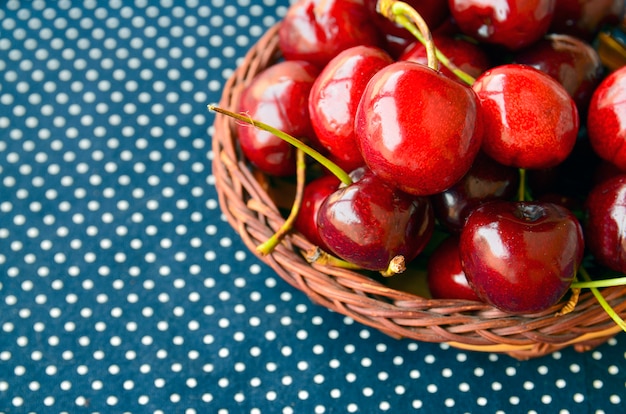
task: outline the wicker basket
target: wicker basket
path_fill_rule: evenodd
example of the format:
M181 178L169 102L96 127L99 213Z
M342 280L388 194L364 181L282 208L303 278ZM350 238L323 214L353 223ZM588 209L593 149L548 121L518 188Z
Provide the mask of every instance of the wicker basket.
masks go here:
M584 290L574 311L562 316L556 316L559 305L535 315L511 316L481 303L458 300L435 300L390 288L376 279L353 271L308 263L301 253L313 247L303 236L295 232L288 235L272 254L265 256L257 254L255 248L273 234L284 221L277 206L255 174L249 169L238 148L233 120L218 114L215 119L212 146L214 155L213 170L221 208L229 223L238 233L248 248L288 283L306 294L313 302L381 331L395 338L408 338L424 342L447 343L456 348L507 354L519 360L539 357L572 345L579 353L592 349L617 334L620 330L601 307L591 293ZM240 65L225 85L220 106L235 111L242 91L257 73L280 59L277 33L279 23L270 29L248 52ZM602 294L620 315L626 317L626 286L602 289Z

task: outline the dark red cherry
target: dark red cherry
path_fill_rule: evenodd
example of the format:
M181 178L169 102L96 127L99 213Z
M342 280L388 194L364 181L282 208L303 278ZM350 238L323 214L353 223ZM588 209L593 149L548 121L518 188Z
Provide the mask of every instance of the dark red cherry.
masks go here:
M549 34L514 56L514 62L532 66L550 75L561 83L576 102L579 113L585 113L593 92L601 80L604 73L604 69L597 51L588 43L573 36L560 34Z
M608 75L595 90L588 109L587 120L587 127L590 143L599 157L613 164L623 171L626 171L626 65Z
M319 235L317 221L317 214L320 206L327 197L336 191L340 183L339 179L335 175L327 174L313 180L306 184L304 189L302 201L299 212L294 223L294 228L298 231L303 234L305 238L315 245L326 251L330 251Z
M316 138L310 122L308 108L308 97L313 84L319 73L317 67L305 61L281 61L260 72L242 92L238 110L245 113L253 119L270 125L284 132L301 139L315 142ZM237 122L236 127L240 145L243 153L248 160L262 171L268 174L278 176L288 176L294 174L296 169L294 147L271 133Z
M334 57L341 51L353 46L362 45L371 45L382 46L384 42L383 36L377 27L373 24L370 14L364 5L362 0L298 0L292 3L283 19L278 33L279 41L279 47L284 57L289 60L303 60L311 62L321 69Z
M506 312L515 313L530 313L543 311L556 304L567 292L582 260L584 249L582 228L576 217L564 207L551 203L494 201L479 206L470 214L460 236L460 255L463 269L470 284L482 300Z
M435 29L449 17L448 3L444 0L427 1L421 0L406 0L405 2L419 13L431 30ZM377 4L379 0L364 0L364 3L374 23L384 33L409 39L415 39L409 31L385 17L377 11Z
M413 260L423 249L429 241L434 229L434 214L428 198L411 196L387 184L365 167L361 167L350 174L353 184L341 187L335 192L327 197L320 207L318 214L318 227L321 238L334 254L347 261L365 269L383 271L387 269L392 259L399 255L403 256L406 262Z
M518 50L533 43L546 34L554 14L555 0L498 0L494 1L474 0L449 0L450 12L454 20L463 32L481 42L503 46L511 50Z
M364 89L372 76L381 69L394 61L384 49L373 46L355 46L341 52L327 64L315 81L309 96L309 114L314 131L322 146L326 148L333 159L339 161L343 169L350 171L365 164L360 153L354 130L354 121L356 110Z
M556 0L556 5L553 19L550 26L550 31L554 33L559 33L572 35L588 41L592 40L597 32L605 25L615 25L619 23L624 15L626 4L623 0Z
M620 174L607 179L592 189L587 198L585 208L586 212L585 229L585 235L587 247L599 263L611 269L626 274L626 174Z
M484 49L474 42L469 40L465 37L440 34L433 34L433 40L436 47L455 65L464 72L475 78L492 66L490 56ZM399 60L408 60L427 65L427 55L426 48L421 42L414 42L399 58ZM439 70L444 74L452 79L459 80L457 76L450 71L447 67L440 65Z
M472 86L479 100L484 123L484 138L482 148L485 153L502 164L522 168L548 168L559 164L566 159L574 147L579 129L579 118L576 105L572 98L562 85L549 75L530 66L518 64L506 64L489 69L478 78Z
M479 301L480 300L468 282L460 261L459 244L459 239L455 235L446 239L438 245L429 258L427 266L427 277L428 287L432 297L436 299L462 299Z
M436 217L440 223L453 233L459 233L464 225L467 217L475 207L483 203L497 199L512 200L517 194L520 181L520 176L517 168L505 166L495 161L483 153L479 153L468 173L456 183L446 190L440 193L434 194L431 198Z
M471 89L424 65L409 61L398 61L383 68L370 79L357 109L355 120L355 131L363 158L370 169L384 180L411 194L418 195L430 195L447 189L467 173L479 150L482 138L482 122L475 94Z

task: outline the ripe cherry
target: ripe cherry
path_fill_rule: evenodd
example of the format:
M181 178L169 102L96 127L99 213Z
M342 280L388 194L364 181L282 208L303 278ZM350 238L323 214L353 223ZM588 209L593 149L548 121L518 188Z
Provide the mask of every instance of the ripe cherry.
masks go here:
M338 178L331 174L326 174L307 183L304 189L300 210L294 223L294 228L300 232L308 241L326 251L330 251L323 240L319 236L317 220L317 214L320 206L329 195L336 191L340 183Z
M575 144L579 128L579 118L576 104L561 84L549 75L530 66L519 64L506 64L489 69L478 78L472 86L478 97L483 117L485 131L482 149L488 155L502 164L522 168L548 168L559 164L565 160L571 152Z
M585 234L587 246L599 263L613 270L626 273L626 175L622 173L605 180L592 189L587 198L585 208L586 213Z
M370 169L384 180L411 194L418 195L430 195L443 191L459 180L469 169L480 148L482 137L482 123L475 94L471 89L424 65L409 61L398 61L383 68L371 78L364 92L356 112L355 131L363 158Z
M316 139L310 122L308 110L308 97L313 84L319 73L319 69L310 63L299 61L282 61L260 72L242 92L238 109L253 119L267 123L291 135L314 142ZM270 175L281 176L294 175L296 167L294 147L269 132L238 123L236 127L242 152L248 160L262 171Z
M622 170L626 172L626 66L609 74L596 89L593 95L588 109L587 126L590 143L597 154L603 159L615 165Z
M332 159L339 163L345 170L350 171L364 164L354 132L354 119L358 103L369 80L379 70L393 62L388 53L378 47L361 45L349 48L341 52L326 65L317 78L310 92L308 104L311 123L318 139L323 147L327 149Z
M427 268L427 278L428 286L431 296L436 299L462 299L479 301L479 298L469 284L461 263L459 249L459 240L457 236L451 236L440 243L428 259Z
M335 56L340 52L350 47L360 45L372 45L381 46L385 43L381 32L372 22L370 14L364 5L362 0L298 0L291 5L282 21L278 34L279 42L279 47L286 60L303 60L313 63L321 69Z
M521 176L516 168L505 166L495 161L481 152L476 158L468 173L456 183L446 190L431 196L436 218L450 232L459 234L464 225L466 218L474 208L483 203L497 199L512 200L517 194Z
M449 0L450 13L462 31L480 42L489 43L503 46L511 50L518 50L533 43L546 34L553 17L555 8L555 0L502 0L489 2L482 0Z
M391 261L397 256L402 256L407 263L414 259L423 249L429 241L434 229L434 215L429 198L411 196L386 183L364 166L349 174L354 182L350 185L342 185L332 194L328 196L319 208L317 219L320 237L334 254L347 261L368 270L386 271Z
M604 74L604 69L597 51L588 43L573 36L560 34L549 34L514 56L514 62L532 66L548 74L560 82L573 98L581 115L585 113L592 95Z
M463 269L471 286L482 300L506 312L515 313L530 313L542 311L556 304L568 291L583 257L584 245L582 228L576 217L569 210L553 203L494 201L480 206L471 213L460 235L460 253Z

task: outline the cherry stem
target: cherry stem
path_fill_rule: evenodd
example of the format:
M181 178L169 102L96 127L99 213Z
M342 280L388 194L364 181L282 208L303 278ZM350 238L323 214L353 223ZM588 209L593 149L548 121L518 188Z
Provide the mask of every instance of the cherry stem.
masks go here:
M620 286L626 285L626 276L618 277L600 280L580 281L575 282L570 285L574 288L600 288Z
M294 201L289 215L279 229L269 238L267 240L256 247L257 252L264 256L270 254L292 228L295 221L299 213L302 202L305 184L306 182L306 170L305 153L301 150L297 148L296 175L296 191Z
M390 277L402 273L406 270L406 261L403 255L399 255L392 258L389 264L387 269L380 271L380 274L385 277Z
M341 259L328 253L321 249L317 246L314 246L303 254L308 263L313 263L322 265L326 265L345 269L356 270L362 270L362 268L357 265Z
M348 185L352 184L352 180L349 175L343 169L313 148L307 145L300 140L280 130L262 122L254 120L249 116L240 114L209 104L207 109L235 119L246 124L248 124L260 129L266 131L287 142L293 146L299 149L321 164L337 177L343 184Z
M427 54L427 64L431 69L438 70L440 62L464 82L471 86L475 82L475 78L463 71L457 66L445 55L440 50L435 47L431 32L421 15L412 7L408 4L404 2L393 0L378 0L377 5L377 11L383 16L408 30L421 44L425 46Z
M595 287L589 287L598 302L605 311L622 330L626 332L626 323L615 311L602 295L599 290ZM579 269L579 272L583 277L586 281L591 282L591 278L586 270L582 265Z

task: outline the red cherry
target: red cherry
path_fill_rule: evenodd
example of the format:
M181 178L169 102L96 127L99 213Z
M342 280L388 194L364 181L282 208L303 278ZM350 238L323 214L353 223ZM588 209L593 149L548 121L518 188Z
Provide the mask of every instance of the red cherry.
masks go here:
M378 29L372 22L371 17L364 5L362 0L298 0L290 6L281 24L278 35L279 41L279 47L286 60L303 60L311 62L321 69L334 57L340 52L350 47L360 45L369 45L382 46L384 41L382 35Z
M283 61L269 67L257 75L242 93L238 110L245 113L251 118L266 123L290 135L315 141L315 136L309 119L308 108L308 97L312 86L320 70L310 63L299 61ZM236 127L242 152L248 160L265 173L277 176L288 176L295 174L295 149L291 145L270 133L238 122Z
M562 206L550 203L493 201L477 208L470 214L460 236L460 253L463 269L471 286L480 298L503 311L513 313L529 313L542 311L557 303L567 292L582 260L584 249L582 227L574 215Z
M556 0L556 5L553 19L550 26L550 31L554 33L559 33L573 35L588 41L591 41L596 33L601 29L603 25L615 25L619 23L623 17L626 5L623 0Z
M317 218L320 237L334 254L347 261L365 269L381 271L387 270L392 259L399 255L403 256L406 262L413 260L423 249L429 241L434 229L434 214L428 198L411 196L398 190L381 180L367 168L363 167L351 172L353 183L347 186L342 186L335 192L327 197L320 207Z
M446 239L438 245L429 258L427 266L427 277L428 287L432 297L436 299L462 299L479 301L480 300L468 282L465 274L462 268L459 250L459 239L455 235Z
M471 89L422 64L408 61L399 61L386 66L373 76L367 86L357 109L355 120L355 131L364 160L371 170L384 180L411 194L418 195L430 195L443 191L459 180L469 169L480 147L482 136L482 123L475 95Z
M483 203L497 199L511 200L517 195L520 179L518 169L500 164L480 152L476 158L468 173L448 189L431 197L436 217L441 224L452 233L460 233L467 217L473 209Z
M391 64L393 60L388 53L378 47L370 46L355 46L341 52L327 64L315 81L309 96L309 114L313 128L322 146L328 150L333 160L337 160L345 170L350 171L365 164L359 150L354 131L354 119L357 107L367 83L373 75L385 66Z
M304 189L300 210L294 223L294 228L298 231L303 234L305 238L315 245L326 251L330 251L323 240L319 236L317 221L317 215L320 206L327 197L336 191L340 183L339 179L333 175L324 175L313 180L306 185Z
M499 0L495 1L473 0L449 0L450 13L463 32L479 41L503 46L511 50L518 50L533 43L546 34L554 14L555 0Z
M518 64L506 64L490 69L480 76L472 86L478 97L483 117L485 133L482 147L486 154L502 164L522 168L548 168L559 164L565 160L571 152L575 144L579 127L579 118L575 102L561 84L549 75L530 66Z
M609 74L596 89L593 95L588 109L587 126L589 139L594 150L599 157L613 164L623 171L626 171L626 66Z
M450 15L447 2L443 0L434 1L412 0L406 0L405 2L418 12L430 29L436 29ZM401 26L396 24L382 15L377 10L377 5L380 0L364 0L365 6L370 14L373 22L383 33L408 39L415 40L411 33Z
M598 262L611 269L626 274L626 175L621 174L605 180L592 189L587 198L585 208L586 213L585 230L585 235L587 246Z
M451 62L464 72L475 78L477 77L492 66L488 53L481 47L477 44L462 37L439 34L433 34L433 40L436 47L445 55L449 58ZM421 42L414 42L399 58L399 60L408 60L427 65L427 53L426 48ZM440 65L439 70L444 74L452 79L462 82L458 77L445 66Z
M550 75L562 84L576 103L580 114L585 113L593 92L600 82L605 71L597 51L588 43L573 36L558 34L549 34L532 45L516 54L514 58L515 62L532 66Z

